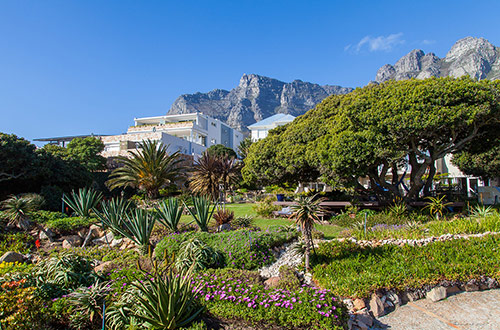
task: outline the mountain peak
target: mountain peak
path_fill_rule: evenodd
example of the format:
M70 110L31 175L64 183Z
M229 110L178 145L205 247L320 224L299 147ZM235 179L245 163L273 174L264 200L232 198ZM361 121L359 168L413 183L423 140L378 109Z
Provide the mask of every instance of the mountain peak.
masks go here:
M226 122L233 127L243 131L247 131L247 126L277 113L283 113L297 116L303 114L328 96L334 94L344 94L349 92L353 89L327 85L323 86L298 80L288 83L264 76L253 74L243 74L239 81L239 85L230 91L216 90L206 93L185 94L179 97L173 104L168 113L173 114L196 112L201 112Z
M468 75L476 79L496 79L500 78L500 51L486 39L482 38L467 37L456 41L443 59L439 58L433 53L429 53L425 54L422 50L413 50L396 62L395 66L388 64L382 66L377 72L375 81L379 83L390 80L402 80L414 78L421 79L432 77L440 77L449 76L456 77Z

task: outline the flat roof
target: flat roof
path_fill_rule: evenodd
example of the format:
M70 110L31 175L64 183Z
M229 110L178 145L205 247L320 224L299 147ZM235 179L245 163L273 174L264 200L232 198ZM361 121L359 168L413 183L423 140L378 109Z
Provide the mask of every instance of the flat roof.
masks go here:
M247 127L251 129L254 128L273 127L274 125L283 124L290 122L292 122L296 117L293 116L289 114L276 114L274 115L266 118Z
M80 135L70 136L58 137L40 138L34 139L34 141L45 142L50 142L54 141L65 142L70 141L76 138L96 137L107 136L109 135L104 135L98 134L100 135L95 134L91 134L89 135Z

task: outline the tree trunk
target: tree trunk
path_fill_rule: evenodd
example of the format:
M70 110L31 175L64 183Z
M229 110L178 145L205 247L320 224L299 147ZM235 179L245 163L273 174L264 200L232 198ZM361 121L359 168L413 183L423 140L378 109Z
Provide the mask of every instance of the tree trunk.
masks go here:
M430 194L430 190L432 186L434 175L435 177L436 171L435 163L434 161L430 163L429 170L429 175L425 183L424 190L424 196L429 196Z

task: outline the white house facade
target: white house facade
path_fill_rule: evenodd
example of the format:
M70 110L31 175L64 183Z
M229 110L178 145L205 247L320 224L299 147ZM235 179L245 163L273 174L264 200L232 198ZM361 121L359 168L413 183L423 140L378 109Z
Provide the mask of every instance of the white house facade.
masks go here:
M136 149L139 142L149 139L159 141L168 146L168 151L173 152L180 151L180 153L193 156L195 158L199 157L207 148L213 145L220 144L224 145L236 151L244 137L242 133L232 128L228 125L218 120L200 113L192 113L188 114L181 114L139 118L134 119L135 125L128 128L127 133L119 135L107 136L101 137L105 147L102 155L106 157L113 157L121 155L127 155L129 150Z
M270 117L264 119L247 127L251 130L251 138L254 142L261 139L267 137L269 130L276 128L276 127L284 125L293 121L295 118L294 116L287 114L277 114Z

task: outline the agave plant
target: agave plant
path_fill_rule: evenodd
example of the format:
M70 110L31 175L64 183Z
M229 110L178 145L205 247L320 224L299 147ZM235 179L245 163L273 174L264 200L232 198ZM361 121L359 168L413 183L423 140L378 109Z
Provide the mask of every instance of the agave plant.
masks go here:
M484 218L495 215L497 213L494 208L490 206L480 205L475 205L470 212L471 217L476 218Z
M305 266L307 271L309 268L309 257L311 246L314 248L312 242L312 230L315 222L319 220L319 213L324 211L320 205L324 198L315 199L317 195L309 196L310 197L301 196L296 200L296 204L292 206L293 214L289 217L295 219L295 221L301 228L305 245Z
M72 192L70 196L64 195L63 200L78 216L83 217L90 217L93 209L97 207L102 198L102 194L96 191L91 188L80 188L78 193Z
M167 151L168 146L164 145L158 141L145 140L139 144L140 151L129 151L130 157L117 157L118 161L124 165L113 171L107 184L111 189L122 187L131 187L145 190L149 198L154 198L158 197L160 189L176 181L182 173L182 168L181 164L183 161L178 151L169 155Z
M27 195L18 196L12 195L1 203L2 208L5 210L6 215L9 220L9 224L14 225L24 230L28 230L30 226L28 213L36 210L40 207L43 202L43 198L39 195L33 194L25 194Z
M180 221L183 211L184 207L180 206L177 198L169 198L161 202L158 206L158 214L159 216L158 221L173 232L178 232L178 225Z
M107 297L112 290L111 286L109 282L100 282L98 281L88 287L81 287L76 290L67 296L68 298L68 303L74 307L74 311L78 313L89 320L91 325L103 318L103 305L105 302Z
M445 197L444 195L440 197L434 197L430 196L426 198L430 201L429 202L424 208L424 209L428 209L431 215L433 216L438 220L443 216L446 211L446 207L452 204L453 203L447 202L444 201Z
M138 311L136 314L137 319L145 323L147 328L158 329L175 329L186 326L194 320L203 312L204 308L197 303L196 296L200 292L200 287L193 287L191 280L191 269L176 275L170 267L169 269L160 275L156 269L154 278L147 276L145 281L131 283L138 289L139 293L136 297L136 304L135 306Z
M125 199L120 197L121 198L114 198L109 201L105 201L101 202L101 213L94 208L94 212L104 227L110 228L114 234L120 234L115 228L119 227L125 229L124 224L124 220L129 212L131 208L131 203Z
M200 229L200 230L204 232L208 232L208 225L211 218L216 207L215 204L211 209L211 203L210 199L202 196L197 197L193 196L192 201L193 207L189 208L184 202L186 208L189 212Z
M216 251L199 239L194 238L185 242L181 245L180 252L177 258L176 266L178 269L185 270L192 268L194 272L208 268L221 266L223 262L222 255Z
M113 230L135 242L139 247L140 252L144 255L147 254L150 246L150 237L154 226L156 221L155 215L150 212L146 210L140 209L135 209L135 211L130 214L126 214L126 218L123 222L123 225L111 225Z

